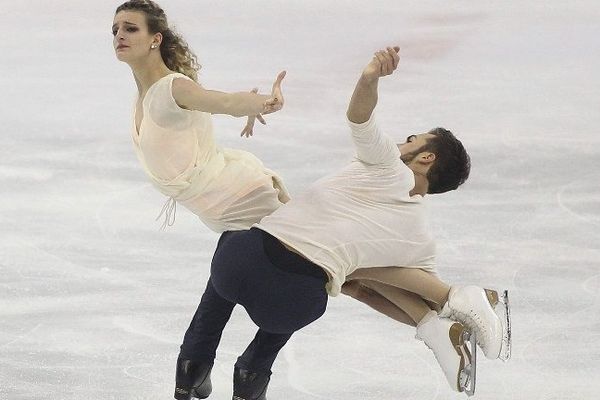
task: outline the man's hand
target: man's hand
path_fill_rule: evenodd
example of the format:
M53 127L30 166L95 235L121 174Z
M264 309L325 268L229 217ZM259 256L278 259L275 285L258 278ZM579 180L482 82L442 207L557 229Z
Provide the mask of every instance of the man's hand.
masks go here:
M399 62L399 47L387 47L387 50L381 50L376 52L372 60L365 68L355 87L347 112L347 117L351 122L359 124L363 123L369 120L377 103L378 97L378 82L380 77L392 74L397 67Z
M377 51L371 61L366 67L363 72L363 77L370 81L378 79L378 78L392 74L397 68L399 61L399 47L395 46L396 47L388 47L384 50Z

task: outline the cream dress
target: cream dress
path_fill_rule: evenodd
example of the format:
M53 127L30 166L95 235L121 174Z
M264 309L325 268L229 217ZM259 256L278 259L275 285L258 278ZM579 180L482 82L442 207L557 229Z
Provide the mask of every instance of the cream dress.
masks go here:
M151 182L160 192L169 197L161 214L166 213L164 227L173 223L176 203L180 203L199 217L202 222L215 232L248 229L289 200L289 195L281 179L272 171L264 167L261 161L249 152L219 147L214 142L211 114L205 112L185 110L178 106L172 95L172 83L175 78L191 79L181 73L174 73L161 78L150 87L143 101L143 117L138 133L135 121L136 117L134 108L132 136L135 152Z

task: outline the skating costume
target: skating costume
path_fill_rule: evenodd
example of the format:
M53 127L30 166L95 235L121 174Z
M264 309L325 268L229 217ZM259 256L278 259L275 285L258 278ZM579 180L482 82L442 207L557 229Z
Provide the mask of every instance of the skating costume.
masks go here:
M265 218L256 226L272 235L327 271L331 278L328 288L329 295L337 296L346 277L358 268L387 267L419 268L433 272L435 259L435 245L427 224L425 199L421 195L409 196L415 184L414 173L400 160L400 152L395 142L380 131L373 117L363 124L349 123L357 152L355 161L338 173L322 178L288 204Z
M415 184L413 172L401 161L398 146L380 131L372 118L363 124L350 124L357 151L356 160L340 172L319 180L306 191L264 218L249 231L227 232L223 234L212 262L211 279L182 345L180 356L203 365L211 365L223 329L235 304L242 304L260 329L252 343L236 363L236 371L247 371L234 376L234 399L264 399L272 365L278 352L296 330L319 318L326 305L325 288L332 297L338 294L346 277L358 268L387 267L418 268L435 273L435 245L428 228L425 206L422 195L409 196ZM433 351L453 388L473 395L475 387L475 344L464 324L440 317L433 311L419 326L417 333ZM251 377L257 384L249 385L260 395L245 395L236 389L235 378ZM183 376L178 382L178 390L189 391L194 389ZM297 263L300 267L297 272L289 268ZM474 316L483 319L483 311ZM460 306L454 313L461 313Z
M202 365L211 365L224 327L235 304L241 304L260 328L254 340L236 363L236 369L251 371L266 381L277 354L293 333L320 317L325 310L328 294L337 295L347 275L358 268L397 266L434 270L434 244L427 228L422 197L408 195L415 183L413 172L400 161L400 153L395 143L380 131L372 119L363 124L350 124L357 151L356 160L340 173L321 179L303 195L288 202L249 231L227 232L223 234L212 262L210 280L181 348L180 357ZM175 391L191 392L190 380L182 376ZM296 249L300 255L286 248L284 244Z
M171 200L165 206L167 216L177 201L194 213L211 229L217 232L247 229L275 210L290 198L280 178L272 171L264 167L260 160L250 153L244 151L218 147L214 141L211 114L204 112L187 110L178 106L172 95L172 81L177 78L191 79L182 74L174 73L160 79L150 87L143 101L143 117L138 134L136 127L134 111L132 136L135 151L146 173L156 188Z

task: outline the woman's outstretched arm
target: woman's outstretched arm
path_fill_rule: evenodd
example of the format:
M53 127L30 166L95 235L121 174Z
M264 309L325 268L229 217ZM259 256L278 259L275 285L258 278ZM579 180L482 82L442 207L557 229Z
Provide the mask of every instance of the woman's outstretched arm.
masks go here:
M254 116L260 114L266 114L278 111L283 107L283 96L281 90L281 83L285 75L285 70L278 75L273 85L272 93L269 95L263 95L252 92L243 92L229 93L205 89L195 82L191 80L183 78L178 78L173 80L172 91L173 98L180 107L191 110L196 110L216 114L224 114L236 117L249 116Z

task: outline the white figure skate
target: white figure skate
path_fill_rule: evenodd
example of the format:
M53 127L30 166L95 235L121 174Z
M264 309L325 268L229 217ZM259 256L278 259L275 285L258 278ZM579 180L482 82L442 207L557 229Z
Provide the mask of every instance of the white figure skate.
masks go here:
M510 311L508 301L508 291L504 291L501 297L496 290L484 289L475 286L451 287L447 303L444 306L440 315L457 321L468 327L471 332L476 334L477 342L488 359L494 359L499 358L506 362L510 357L511 344Z
M452 389L459 392L465 392L469 397L475 393L476 373L476 345L473 337L461 323L445 318L440 318L435 311L430 311L418 325L416 338L421 340L432 350ZM468 343L471 349L467 347Z
M511 356L511 346L512 342L511 331L510 306L509 301L508 290L504 290L501 295L496 290L484 289L489 300L493 307L495 312L499 317L503 324L503 340L499 358L504 361L508 361Z

